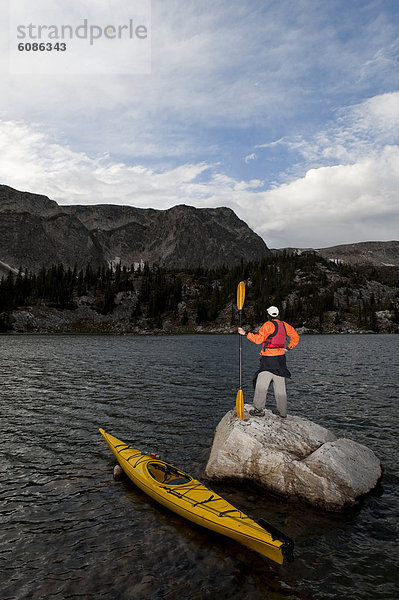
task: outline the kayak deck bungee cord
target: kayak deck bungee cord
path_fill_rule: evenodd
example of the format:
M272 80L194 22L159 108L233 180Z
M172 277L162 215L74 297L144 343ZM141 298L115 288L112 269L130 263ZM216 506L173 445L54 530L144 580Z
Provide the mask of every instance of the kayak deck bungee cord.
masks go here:
M233 539L280 564L293 559L293 544L292 540L262 520L258 522L235 507L213 491L187 474L155 456L144 454L138 450L100 429L101 433L122 469L133 483L159 503L183 517L197 524Z

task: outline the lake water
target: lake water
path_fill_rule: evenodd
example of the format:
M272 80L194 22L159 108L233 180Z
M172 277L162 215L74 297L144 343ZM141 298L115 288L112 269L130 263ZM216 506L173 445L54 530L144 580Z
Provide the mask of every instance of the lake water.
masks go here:
M343 437L368 445L379 457L385 467L381 490L365 499L358 508L334 515L277 499L241 485L211 485L218 493L250 514L267 520L295 540L295 562L280 566L228 539L204 530L165 510L127 481L114 482L112 473L115 462L97 427L101 427L142 450L157 451L166 460L201 479L217 423L234 404L238 385L238 336L35 336L0 336L1 473L1 543L0 587L2 600L27 599L141 600L170 599L322 600L336 598L348 600L398 600L397 533L399 511L397 455L398 437L398 335L303 336L297 349L287 356L292 379L288 384L289 412L312 419ZM243 340L243 389L246 402L252 399L252 376L258 365L257 347Z

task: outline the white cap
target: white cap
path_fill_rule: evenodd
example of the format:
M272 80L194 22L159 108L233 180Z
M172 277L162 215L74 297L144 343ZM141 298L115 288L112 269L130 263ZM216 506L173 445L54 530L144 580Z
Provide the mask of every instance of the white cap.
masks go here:
M275 306L270 306L267 310L268 315L272 317L278 317L279 313L279 311L277 307Z

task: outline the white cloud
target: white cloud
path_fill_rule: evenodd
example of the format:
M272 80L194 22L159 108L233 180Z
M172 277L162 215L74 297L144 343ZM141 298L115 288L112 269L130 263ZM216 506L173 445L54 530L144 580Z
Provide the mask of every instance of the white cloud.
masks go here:
M391 92L369 98L360 103L342 108L337 113L336 120L328 122L326 128L321 129L311 136L287 136L274 141L256 145L257 150L269 150L279 147L298 156L295 174L299 177L311 167L315 168L335 164L352 164L372 156L378 157L385 145L399 145L399 92ZM293 178L292 166L287 176Z
M376 96L341 110L336 121L329 124L328 128L308 138L302 137L285 138L257 146L268 150L272 146L282 146L302 157L295 167L296 175L285 175L286 181L265 192L256 229L268 240L274 240L274 245L313 246L324 246L353 241L398 239L399 226L399 91Z
M129 166L121 162L117 163L106 156L91 158L87 154L74 152L69 148L51 142L45 134L37 127L31 127L21 122L0 122L0 151L3 156L0 165L0 177L3 183L16 188L47 195L60 203L115 203L164 208L183 201L186 194L186 187L211 166L204 163L194 164L186 164L161 172L157 172L147 167L140 165Z
M320 247L357 241L397 239L399 228L398 194L399 186L399 148L395 146L386 146L379 156L366 159L350 165L339 165L309 170L304 177L263 193L263 209L258 220L257 230L266 240L273 239L277 246L307 246Z
M244 158L245 163L249 163L251 161L256 159L256 154L254 153L252 153L248 155Z
M285 143L285 138L279 138L279 139L269 142L262 144L258 144L254 147L259 148L271 148L279 145Z
M344 113L342 120L344 129L349 129L350 132L358 138L372 139L372 144L381 143L390 143L399 141L399 91L374 96L368 99L363 102L348 108Z

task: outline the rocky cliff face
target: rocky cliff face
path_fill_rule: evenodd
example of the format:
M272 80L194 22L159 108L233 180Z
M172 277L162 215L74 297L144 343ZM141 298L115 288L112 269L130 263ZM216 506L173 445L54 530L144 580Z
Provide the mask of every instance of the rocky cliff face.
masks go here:
M133 263L147 262L179 268L216 267L224 264L231 266L242 261L257 260L270 253L264 241L256 234L228 208L202 209L182 205L166 210L142 209L126 206L104 205L82 206L61 206L44 196L17 191L6 186L0 186L0 261L15 268L20 266L35 271L55 263L62 263L68 267L91 265L96 266L117 261L130 268Z
M90 263L94 266L98 266L104 263L102 250L97 241L77 217L63 212L55 202L44 196L17 191L6 186L0 186L0 260L11 267L17 268L21 266L35 272L39 271L41 267L61 263L72 268L76 265L80 268Z
M77 216L98 241L104 251L105 258L109 262L116 260L127 266L141 261L179 268L206 267L211 268L225 264L229 266L239 263L242 259L246 261L257 260L269 253L265 242L256 234L228 208L200 209L184 205L176 206L168 210L141 209L125 206L99 205L97 206L75 206L61 207L70 214Z
M43 217L49 217L59 212L59 205L45 196L16 190L8 186L0 185L0 213L28 213Z

